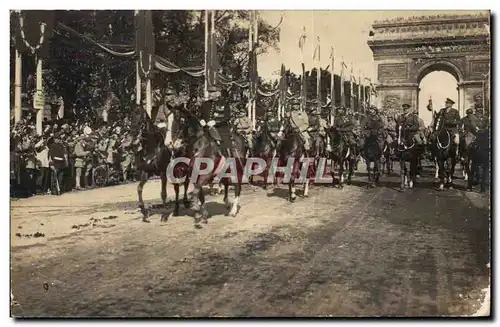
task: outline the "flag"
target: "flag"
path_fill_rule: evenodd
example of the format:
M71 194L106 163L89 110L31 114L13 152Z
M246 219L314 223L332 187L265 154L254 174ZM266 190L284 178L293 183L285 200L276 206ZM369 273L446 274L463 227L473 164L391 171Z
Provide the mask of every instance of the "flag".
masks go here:
M284 64L282 64L281 66L280 77L281 75L279 87L280 87L279 100L280 98L280 104L283 105L285 104L286 98L287 88L286 73Z
M209 36L208 59L208 86L209 88L218 86L218 79L217 74L220 67L217 52L217 39L215 31L214 18L214 11L209 11L210 32Z
M139 66L139 72L141 79L146 79L151 78L154 70L155 41L152 19L152 10L138 10L135 15L136 33L136 53L138 54Z

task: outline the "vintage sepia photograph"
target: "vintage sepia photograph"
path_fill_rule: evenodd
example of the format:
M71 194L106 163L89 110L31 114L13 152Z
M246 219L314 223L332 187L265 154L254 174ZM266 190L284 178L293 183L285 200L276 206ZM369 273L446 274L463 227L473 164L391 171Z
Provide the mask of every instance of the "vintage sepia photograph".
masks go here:
M300 317L323 318L390 317L491 317L491 190L492 184L491 11L429 10L23 10L10 9L10 21L10 317L15 318L201 318Z

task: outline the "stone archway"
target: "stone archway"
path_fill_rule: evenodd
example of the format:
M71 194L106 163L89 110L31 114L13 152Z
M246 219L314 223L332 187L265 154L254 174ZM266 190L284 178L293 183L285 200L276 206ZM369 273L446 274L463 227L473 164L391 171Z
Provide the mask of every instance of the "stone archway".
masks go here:
M378 97L377 105L389 113L399 113L403 101L411 104L414 108L418 108L418 101L419 83L423 77L433 71L445 71L453 75L458 81L459 102L457 106L462 116L466 108L473 106L478 96L484 97L485 84L490 72L490 37L489 33L490 19L490 12L478 12L477 14L459 15L445 15L398 18L382 21L376 21L373 25L373 35L368 42L372 51L377 71L377 89Z

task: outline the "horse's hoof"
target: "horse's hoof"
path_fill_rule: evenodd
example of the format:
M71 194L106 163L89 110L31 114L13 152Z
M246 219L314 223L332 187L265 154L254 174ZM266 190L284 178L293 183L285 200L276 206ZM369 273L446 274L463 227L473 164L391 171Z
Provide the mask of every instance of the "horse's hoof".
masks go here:
M191 207L192 203L191 201L187 200L183 202L184 208L189 209Z
M150 223L151 222L147 217L143 217L142 221L146 223Z
M451 184L448 188L449 190L453 190L454 188Z
M405 192L405 188L403 187L401 187L397 190L400 192Z
M199 223L195 223L194 226L196 229L202 229L202 227Z
M167 222L169 217L169 214L163 213L165 214L162 214L160 221L163 222Z
M295 197L291 197L290 199L289 197L289 202L292 203L293 203L297 200L296 199Z

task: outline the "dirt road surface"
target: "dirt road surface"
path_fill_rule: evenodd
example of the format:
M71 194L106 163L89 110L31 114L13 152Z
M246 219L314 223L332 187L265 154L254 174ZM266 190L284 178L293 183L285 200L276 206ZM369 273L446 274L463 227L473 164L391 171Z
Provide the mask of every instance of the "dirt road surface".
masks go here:
M225 216L227 210L222 203L222 196L207 197L207 207L212 216L203 229L194 229L190 210L181 209L181 215L161 224L159 214L153 215L151 224L143 223L136 204L136 183L54 196L43 196L12 201L11 230L11 274L13 302L11 311L13 316L126 316L131 317L258 316L383 316L469 315L477 311L489 281L489 196L457 189L438 192L433 187L432 171L428 171L419 181L416 189L398 193L398 177L383 177L379 188L365 189L366 174L358 173L353 184L341 190L325 186L311 187L309 198L300 198L292 205L285 200L285 187L267 191L244 186L239 215L235 218ZM159 181L146 184L144 196L149 203L159 204Z

